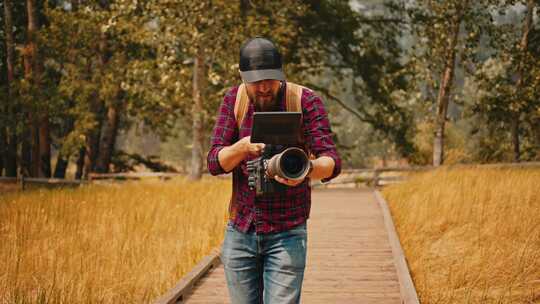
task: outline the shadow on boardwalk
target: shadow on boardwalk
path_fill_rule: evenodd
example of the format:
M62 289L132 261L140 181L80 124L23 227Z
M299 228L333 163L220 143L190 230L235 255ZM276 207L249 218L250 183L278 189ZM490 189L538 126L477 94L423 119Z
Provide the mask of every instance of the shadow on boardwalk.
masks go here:
M358 189L321 189L313 192L311 217L308 221L308 258L302 294L302 303L401 303L398 278L382 212L375 198L373 191L367 188ZM223 269L221 265L206 275L186 298L186 303L229 303Z

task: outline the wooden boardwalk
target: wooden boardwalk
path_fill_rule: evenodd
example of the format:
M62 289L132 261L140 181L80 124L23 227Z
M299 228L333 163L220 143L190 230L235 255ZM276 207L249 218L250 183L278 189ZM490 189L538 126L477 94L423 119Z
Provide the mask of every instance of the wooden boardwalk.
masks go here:
M308 256L301 303L401 303L400 290L393 254L381 209L375 198L373 190L364 189L322 189L313 191L311 216L308 222ZM191 292L186 295L185 302L190 304L203 303L230 303L222 265L210 272L197 283Z

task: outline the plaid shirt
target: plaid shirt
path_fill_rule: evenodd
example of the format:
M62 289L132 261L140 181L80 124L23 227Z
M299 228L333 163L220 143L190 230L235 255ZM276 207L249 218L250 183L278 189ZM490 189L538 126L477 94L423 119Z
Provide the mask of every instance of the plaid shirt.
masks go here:
M257 157L250 156L233 169L233 197L230 203L229 212L232 223L237 230L244 232L253 230L257 233L275 233L291 229L296 226L305 222L309 216L311 203L311 190L308 177L296 187L288 187L285 192L270 194L265 194L259 197L255 197L255 190L250 190L248 186L248 176L246 161ZM336 177L341 172L341 160L337 152L331 136L331 129L322 100L311 91L304 89L302 93L301 103L303 114L303 128L306 142L315 157L328 156L334 160L335 166L331 176L322 180L324 182ZM218 162L218 153L222 148L232 145L241 138L251 135L251 131L253 120L254 105L251 101L239 131L234 113L234 107L238 87L234 87L227 92L221 105L211 139L211 148L208 154L207 161L209 172L213 175L226 173ZM285 89L282 89L280 94L281 98L281 110L286 111L284 96Z

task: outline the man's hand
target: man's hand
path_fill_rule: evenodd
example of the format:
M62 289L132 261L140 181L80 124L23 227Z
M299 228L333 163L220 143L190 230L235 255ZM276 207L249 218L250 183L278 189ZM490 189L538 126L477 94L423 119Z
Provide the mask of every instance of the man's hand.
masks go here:
M232 145L224 148L218 153L218 162L225 172L229 172L235 168L238 164L249 156L258 156L261 154L265 144L259 143L250 143L250 136L243 138Z
M311 161L313 168L308 175L309 178L313 180L317 180L325 178L331 176L334 169L335 164L334 160L330 157L326 156L323 156ZM297 185L303 182L303 180L290 180L282 178L278 176L274 176L275 180L281 183L292 187Z
M240 148L240 150L244 152L246 157L247 156L249 155L254 156L259 156L262 152L265 146L265 144L261 143L251 143L250 140L250 136L247 136L238 141L237 144Z
M304 181L304 179L300 180L291 180L280 177L277 174L276 176L275 174L274 179L280 183L285 184L285 185L293 187L298 185Z

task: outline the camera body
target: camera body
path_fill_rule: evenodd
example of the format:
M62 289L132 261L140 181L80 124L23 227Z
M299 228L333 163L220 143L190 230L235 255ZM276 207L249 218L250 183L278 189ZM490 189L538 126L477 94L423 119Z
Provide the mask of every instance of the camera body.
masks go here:
M303 180L309 174L312 165L306 153L301 149L297 147L289 147L278 145L266 145L260 157L253 160L247 161L248 179L248 184L251 190L255 190L257 196L285 191L287 186L276 181L273 177L276 175L289 180Z

